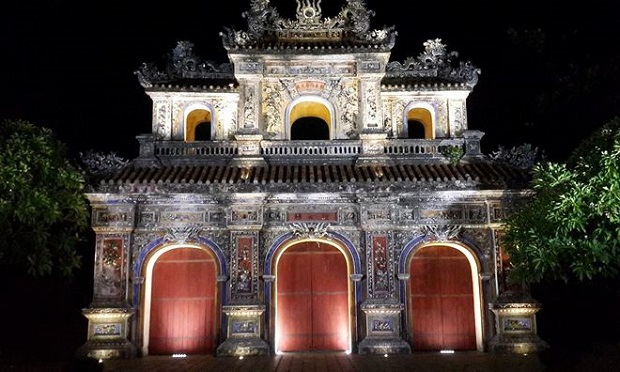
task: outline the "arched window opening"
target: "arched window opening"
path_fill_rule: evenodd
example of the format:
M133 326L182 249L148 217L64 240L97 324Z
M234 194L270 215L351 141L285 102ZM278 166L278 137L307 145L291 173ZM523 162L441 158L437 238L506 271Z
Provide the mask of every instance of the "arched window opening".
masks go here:
M433 122L431 113L429 110L422 108L412 108L407 113L407 127L404 135L411 139L434 139L433 126Z
M408 129L407 138L412 139L423 139L426 137L425 134L425 129L424 124L416 120L408 120Z
M296 120L291 127L291 140L329 140L329 128L327 123L323 119L315 117L304 117Z
M206 109L197 109L192 111L187 115L185 123L185 141L200 141L211 140L214 136L212 124L212 116L210 111Z
M326 105L320 102L314 101L305 101L295 104L289 112L290 140L328 140L331 138L330 133L332 126L332 116L330 111Z
M197 141L207 141L211 140L211 123L209 122L201 122L196 126L194 140Z

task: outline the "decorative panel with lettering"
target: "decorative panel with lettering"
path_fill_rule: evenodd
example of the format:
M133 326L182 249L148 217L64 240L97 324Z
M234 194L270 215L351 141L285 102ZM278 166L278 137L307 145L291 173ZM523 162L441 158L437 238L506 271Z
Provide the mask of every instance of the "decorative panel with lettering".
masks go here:
M94 289L94 296L95 302L118 302L122 301L124 292L124 280L125 254L126 250L124 237L119 235L112 236L97 236L96 267Z
M258 273L258 238L256 233L246 233L232 232L232 245L231 258L232 262L231 275L231 284L232 300L255 299L258 292L258 283L257 279Z
M387 298L391 297L393 285L393 256L389 244L390 238L388 234L382 233L372 232L367 234L367 244L369 245L367 249L368 281L368 285L369 297L374 298Z

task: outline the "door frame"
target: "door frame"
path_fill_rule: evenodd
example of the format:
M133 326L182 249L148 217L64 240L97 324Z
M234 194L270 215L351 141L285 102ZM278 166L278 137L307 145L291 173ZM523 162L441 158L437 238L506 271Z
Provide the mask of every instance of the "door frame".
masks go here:
M464 255L469 262L472 282L472 290L473 298L476 347L477 351L484 351L483 338L483 313L482 304L484 303L483 299L482 280L480 276L481 270L481 264L476 254L468 247L464 245L451 242L433 242L420 244L418 246L406 248L403 252L404 256L400 263L400 272L409 273L411 261L416 253L421 249L436 246L443 246L455 249ZM410 279L401 281L401 297L406 308L405 316L407 333L412 337L412 319L410 319L411 310L408 306L409 285Z
M217 254L211 248L207 246L189 243L175 244L166 245L152 252L146 260L146 264L143 268L143 274L144 282L142 294L142 315L141 319L142 329L142 355L145 356L149 355L150 329L150 324L153 277L153 271L155 264L160 256L172 250L184 248L193 249L198 249L205 252L214 260L216 271L213 285L215 286L214 291L215 300L214 325L214 330L218 335L221 325L221 293L218 278L221 274L221 270L220 261Z
M268 253L265 263L265 275L272 276L274 280L266 284L265 298L270 301L269 308L270 315L268 317L270 324L269 329L272 336L273 342L272 346L276 354L283 354L278 350L277 313L277 287L276 282L278 273L277 273L279 261L282 255L288 248L301 243L316 242L329 245L337 249L344 256L347 267L347 279L348 305L349 311L348 315L349 323L349 346L345 353L351 353L353 349L357 334L357 322L356 309L359 296L356 295L360 289L359 281L352 281L358 277L354 274L359 274L359 257L351 253L351 249L340 241L326 237L314 238L305 238L289 239L281 239L274 244Z

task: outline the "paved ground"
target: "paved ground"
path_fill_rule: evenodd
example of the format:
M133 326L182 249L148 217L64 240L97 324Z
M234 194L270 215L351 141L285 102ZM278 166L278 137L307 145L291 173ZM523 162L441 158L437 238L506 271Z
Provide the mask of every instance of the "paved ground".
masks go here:
M419 353L407 355L391 355L387 357L375 355L315 354L291 354L268 357L247 357L242 359L226 357L217 358L210 356L192 356L182 359L168 357L156 356L130 360L111 360L103 363L103 371L108 372L116 371L120 372L131 371L170 371L257 372L284 371L304 372L403 371L407 370L414 371L522 371L533 372L547 370L536 355L525 356L519 355L495 355L473 352L442 355L438 353Z
M204 356L190 356L181 359L164 356L155 356L125 360L107 360L99 363L95 360L50 360L34 359L31 354L20 358L0 358L0 371L57 372L141 372L211 371L216 372L314 372L366 372L379 371L383 372L400 371L449 371L470 372L474 371L529 372L547 371L558 372L620 372L620 345L599 345L595 348L567 349L552 349L541 354L523 355L499 354L472 352L458 352L454 354L444 355L437 353L417 353L385 356L377 355L348 355L340 353L314 353L292 354L264 357L249 357L243 358Z

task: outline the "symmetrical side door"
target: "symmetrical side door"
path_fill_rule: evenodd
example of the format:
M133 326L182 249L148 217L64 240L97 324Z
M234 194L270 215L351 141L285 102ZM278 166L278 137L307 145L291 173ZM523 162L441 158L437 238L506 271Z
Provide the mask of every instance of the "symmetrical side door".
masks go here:
M476 350L476 339L472 273L470 264L466 256L458 250L448 246L430 246L422 248L415 253L410 262L410 276L408 300L409 317L413 342L413 349L417 351L442 350L446 349L457 350Z
M152 275L152 283L149 336L149 354L172 354L176 353L199 354L208 354L214 351L217 333L216 328L216 267L214 259L205 251L192 248L181 248L171 250L161 255L154 265Z

